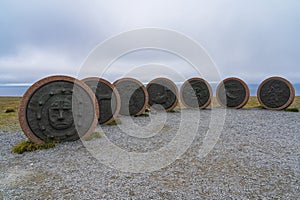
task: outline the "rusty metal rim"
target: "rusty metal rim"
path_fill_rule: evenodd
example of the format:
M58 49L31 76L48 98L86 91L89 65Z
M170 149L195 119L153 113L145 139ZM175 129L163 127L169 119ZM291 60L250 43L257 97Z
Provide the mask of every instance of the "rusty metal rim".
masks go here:
M178 89L175 83L171 80L167 78L161 77L157 77L159 78L156 78L152 80L148 83L146 87L147 91L151 84L155 83L155 82L160 80L164 80L168 82L174 87L176 95L175 93L175 95L176 99L174 103L173 102L172 106L164 110L167 112L174 109L176 106L178 102ZM148 106L150 107L149 103L148 101Z
M113 84L111 83L107 80L102 78L94 77L87 77L89 78L85 78L81 80L84 84L85 83L88 81L94 81L101 82L105 84L112 89L112 90L116 97L117 105L116 109L111 118L107 121L101 124L101 125L105 125L109 123L110 123L116 119L120 111L120 107L121 107L120 103L121 101L119 93ZM99 105L99 102L98 103Z
M265 79L259 86L257 92L257 97L260 104L265 108L271 110L280 110L284 109L288 107L293 103L295 96L295 90L292 84L286 79L281 77L275 76ZM272 108L265 105L262 101L260 97L260 93L261 89L265 83L266 83L271 80L278 80L282 81L287 84L290 90L290 96L288 100L285 104L280 107L276 108Z
M36 143L41 144L46 143L35 135L31 130L27 121L26 116L26 112L27 104L30 99L37 89L46 84L57 81L65 81L73 83L79 86L85 90L88 94L92 100L95 112L94 113L95 115L92 124L88 130L81 138L83 138L90 134L96 127L97 126L99 113L98 109L98 105L96 102L96 98L95 96L88 86L82 83L81 81L69 76L57 75L53 75L55 76L49 76L42 79L34 83L25 93L22 98L20 102L20 105L18 111L18 116L21 128L26 136L29 140Z
M217 87L216 93L216 97L218 102L222 107L229 108L237 109L241 108L246 105L248 101L250 96L250 92L248 87L246 83L242 80L238 78L234 77L231 77L227 78L220 82ZM235 80L241 83L245 89L246 93L246 95L243 102L237 106L233 107L228 107L228 106L223 104L220 99L219 96L219 91L221 87L225 82L229 81L231 80Z
M181 102L184 106L188 108L193 108L185 103L182 95L184 87L190 82L195 80L205 83L205 84L208 88L209 92L209 98L207 102L202 106L199 106L199 109L204 109L210 105L212 98L213 94L212 89L210 85L207 81L202 78L197 77L191 78L185 81L182 85L180 89L180 98Z
M134 115L140 115L145 112L146 107L148 104L148 102L149 98L148 93L145 87L141 82L136 79L132 78L122 78L120 79L119 79L113 82L114 87L116 87L116 85L121 83L122 82L127 81L131 81L139 85L142 89L144 93L145 97L145 101L143 106L139 112ZM117 91L117 88L116 89Z

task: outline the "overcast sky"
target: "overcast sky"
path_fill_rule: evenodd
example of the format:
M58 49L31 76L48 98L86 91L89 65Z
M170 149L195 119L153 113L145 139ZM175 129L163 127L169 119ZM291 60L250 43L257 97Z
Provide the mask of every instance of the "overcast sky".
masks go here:
M264 79L272 75L282 76L294 83L300 82L300 0L255 0L243 1L239 0L199 1L179 1L171 0L143 1L139 0L133 1L116 1L112 0L106 1L66 1L62 0L52 1L29 0L25 1L7 1L0 1L0 84L13 83L32 83L46 76L56 74L64 74L76 77L82 64L90 52L95 46L114 35L134 29L146 27L155 27L171 29L191 37L204 47L216 64L222 78L236 76L250 83L259 83ZM181 61L171 56L160 54L153 57L153 52L144 52L143 59L138 61L139 65L146 65L151 62L160 63L173 63L175 68ZM136 65L135 56L129 56L121 61L131 66ZM112 81L118 78L118 75L107 77Z

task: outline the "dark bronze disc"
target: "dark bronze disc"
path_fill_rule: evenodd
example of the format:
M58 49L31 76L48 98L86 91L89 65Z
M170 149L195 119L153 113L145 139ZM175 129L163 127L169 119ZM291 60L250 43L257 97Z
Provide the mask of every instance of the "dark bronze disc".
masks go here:
M205 108L210 104L212 95L212 90L208 82L201 78L191 78L187 80L186 80L181 87L180 92L180 98L181 102L185 107L194 108L198 108L203 109Z
M178 100L178 89L174 82L166 78L157 78L148 83L146 87L149 95L149 100L148 104L153 108L158 110L161 105L163 107L165 111L169 111L173 109L177 104Z
M295 91L293 85L287 80L283 78L279 77L270 77L262 82L259 87L257 92L257 96L260 103L264 108L274 110L281 110L286 108L291 105L295 97Z
M220 105L224 107L233 108L241 108L248 102L249 98L249 89L246 83L240 79L236 78L228 78L224 80L218 85L216 93L217 99Z
M118 92L111 83L106 80L101 78L91 77L90 78L86 78L82 80L82 81L90 87L95 94L98 102L99 112L99 118L98 120L99 124L104 125L111 122L115 119L118 114L120 110L120 97Z
M118 80L113 83L118 92L120 96L121 102L120 114L125 115L139 115L143 113L145 109L148 102L148 94L143 84L137 80L132 78L123 78Z
M74 141L91 133L97 125L98 113L98 105L92 91L84 84L80 81L74 78L66 76L51 76L40 80L31 86L24 95L21 101L19 111L19 119L21 127L26 136L32 141L38 143L42 143L48 141Z

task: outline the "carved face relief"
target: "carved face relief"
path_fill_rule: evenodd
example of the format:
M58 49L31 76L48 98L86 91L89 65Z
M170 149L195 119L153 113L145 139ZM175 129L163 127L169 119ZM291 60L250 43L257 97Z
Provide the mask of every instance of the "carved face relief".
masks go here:
M199 85L196 81L196 83L191 83L190 86L191 84L190 92L191 98L201 98L206 97L210 94L208 94L208 90L206 88L205 89L203 85Z
M234 83L234 82L230 84L228 84L225 86L226 96L229 99L234 100L238 99L242 90L240 90L242 89L238 87L240 86L236 84L238 83Z
M151 100L155 103L158 104L162 104L166 103L167 99L167 90L169 90L165 87L161 85L157 84L157 89L156 87L157 91L155 92L157 92L153 99Z
M228 78L220 83L218 86L217 93L217 97L220 104L225 107L234 108L239 108L243 107L248 100L249 96L249 90L247 86L242 80L235 78Z
M115 86L119 93L121 99L121 103L120 114L125 115L135 115L145 109L146 101L146 95L144 86L140 83L136 81L133 79L129 80L128 78L128 80L124 80L117 83Z
M50 105L49 112L49 121L51 126L57 130L66 129L72 126L73 125L73 121L72 104L71 100L67 99L57 99Z
M264 106L266 106L269 108L275 108L285 107L289 105L289 100L291 96L290 88L289 84L282 80L275 77L266 82L262 85L260 85L260 93L259 95L262 102Z

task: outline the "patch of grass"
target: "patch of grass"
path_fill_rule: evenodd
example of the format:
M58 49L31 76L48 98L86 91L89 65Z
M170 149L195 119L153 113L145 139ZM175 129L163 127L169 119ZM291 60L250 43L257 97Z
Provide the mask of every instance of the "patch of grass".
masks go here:
M0 116L0 130L4 132L19 131L21 130L19 123L17 112L11 112L9 113L1 113Z
M174 109L172 110L166 111L170 113L175 113L180 111Z
M21 98L22 97L0 97L0 129L2 132L6 132L19 131L21 130L18 119L18 112L17 112ZM256 96L251 96L248 102L244 107L245 108L262 108L262 107L259 103ZM292 109L295 113L297 108L299 112L300 106L300 96L296 96L294 101L291 105L286 111L290 111L290 109ZM220 107L216 100L216 97L214 97L213 96L211 105L208 107L215 108ZM116 120L112 122L107 125L114 125L121 124L121 120ZM178 104L174 110L179 110L184 108L184 106L179 103ZM148 107L145 111L147 114L150 110ZM16 112L11 112L8 110L13 110ZM173 112L175 111L171 111L169 112Z
M112 126L116 125L121 124L121 120L119 119L115 119L115 120L105 125Z
M22 97L0 97L0 111L1 113L7 109L12 109L16 110L18 109L21 98Z
M296 108L300 109L300 96L296 96L293 102L290 106L292 108Z
M297 108L289 108L291 107L287 108L286 107L285 111L290 112L299 112L299 109Z
M12 152L15 153L21 154L25 152L30 152L42 149L48 149L52 148L56 146L58 142L54 141L50 141L43 144L39 144L28 141L22 140L22 141L14 146L13 145Z
M95 138L101 138L103 136L103 132L94 132L92 133L86 137L84 137L85 142L86 141L89 141Z
M250 97L249 98L249 99L247 103L243 108L249 108L247 109L256 108L263 108L259 102L256 96L252 96Z
M9 109L6 109L5 113L9 113L14 112L16 111L13 109L7 108Z
M264 109L266 108L261 105L258 105L260 106L256 106L252 108Z
M265 109L262 105L261 106L256 96L251 96L249 99L248 103L243 107L246 108L256 108ZM299 112L300 106L300 97L298 96L296 96L294 101L291 105L291 106L285 109L285 111L292 112Z
M139 115L134 115L134 117L149 117L149 114L147 113L143 113Z
M259 102L256 96L250 96L249 100L245 106L242 108L250 109L254 108L265 109ZM290 112L299 112L300 106L300 96L296 96L293 102L290 106L286 111L292 110L294 110ZM209 107L213 108L217 108L221 107L219 103L218 102L216 97L213 97L211 103ZM180 103L180 107L182 106ZM298 111L295 110L298 109Z
M18 113L16 112L18 109L21 98L22 97L0 97L0 130L4 132L16 131L20 131L21 130L18 119ZM11 111L14 110L14 112Z

